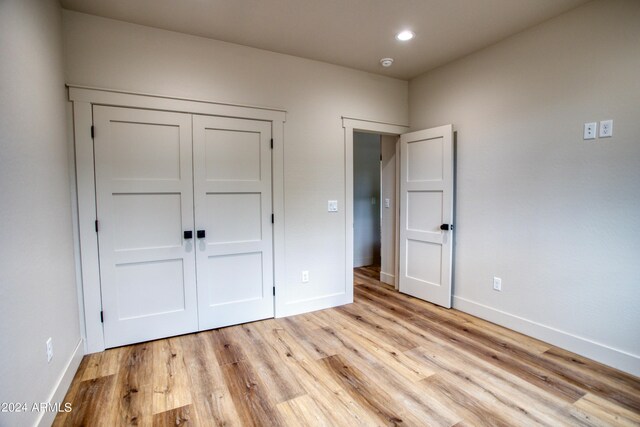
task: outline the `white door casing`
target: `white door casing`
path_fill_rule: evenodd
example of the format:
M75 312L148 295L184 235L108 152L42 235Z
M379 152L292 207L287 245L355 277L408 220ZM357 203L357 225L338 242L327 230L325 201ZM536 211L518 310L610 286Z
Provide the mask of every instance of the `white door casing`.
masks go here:
M193 230L193 211L191 115L186 114L100 106L93 106L94 123L97 130L94 141L97 216L99 228L98 238L102 301L105 312L104 323L105 347L111 347L191 332L197 329L197 299L195 281L195 257L193 240L183 240L183 230Z
M353 221L353 209L354 191L353 170L354 166L353 153L353 139L354 131L377 133L381 135L387 135L398 136L408 130L408 126L353 118L343 116L342 123L344 129L345 155L345 245L346 249L345 270L346 274L345 283L347 297L343 300L342 304L353 302L353 284L354 278L353 271L354 261L353 252L354 244ZM398 216L398 203L394 202L396 209L396 219ZM400 252L396 249L396 258Z
M77 255L78 271L78 289L84 349L87 354L102 351L106 348L104 326L101 320L101 314L104 308L104 319L111 317L110 308L104 307L101 289L100 264L98 238L94 225L97 218L96 200L94 140L93 136L94 118L93 110L95 106L107 106L158 111L170 111L179 113L241 118L252 120L265 121L271 124L274 143L272 153L273 209L275 217L273 244L274 250L274 282L280 285L274 313L279 317L299 311L298 306L292 311L286 300L287 290L285 278L284 227L284 124L286 120L286 110L277 107L249 106L203 100L195 100L162 95L145 94L109 89L101 89L67 84L70 106L69 110L73 128L72 139L76 178L75 185L77 200L77 210L74 214L78 229ZM97 137L102 133L99 125L95 127Z
M451 290L453 223L453 130L452 125L438 127L404 134L400 138L400 243L399 291L447 308L451 308Z
M206 234L196 240L196 250L199 321L201 330L258 320L274 316L273 274L272 188L271 122L195 115L193 121L195 215L196 230Z

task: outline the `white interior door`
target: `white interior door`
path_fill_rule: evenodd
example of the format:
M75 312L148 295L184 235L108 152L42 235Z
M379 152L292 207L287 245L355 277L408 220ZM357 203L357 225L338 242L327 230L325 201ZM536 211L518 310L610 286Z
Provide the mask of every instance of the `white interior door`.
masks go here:
M400 245L399 291L429 301L447 308L451 307L451 283L453 199L453 129L452 124L440 127L403 134L400 139L401 170L400 177Z
M267 122L196 115L193 119L195 215L197 233L196 252L199 314L200 330L208 329L257 320L274 316L273 277L271 170L271 123Z
M193 229L193 196L191 136L191 116L187 114L97 106L93 109L95 132L94 144L101 286L104 317L105 346L112 347L197 331L197 302L195 278L194 239L185 239L184 231Z

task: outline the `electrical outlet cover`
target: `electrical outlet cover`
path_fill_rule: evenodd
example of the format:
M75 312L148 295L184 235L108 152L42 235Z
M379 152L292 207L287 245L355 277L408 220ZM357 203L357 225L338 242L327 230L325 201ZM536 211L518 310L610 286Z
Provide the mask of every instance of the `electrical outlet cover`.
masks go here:
M612 137L613 131L613 120L606 120L600 122L599 135L600 138Z

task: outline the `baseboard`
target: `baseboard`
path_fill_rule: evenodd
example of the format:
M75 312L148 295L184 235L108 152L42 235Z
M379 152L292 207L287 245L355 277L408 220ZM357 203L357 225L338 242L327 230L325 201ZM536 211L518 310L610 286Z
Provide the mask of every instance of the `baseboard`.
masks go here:
M83 340L80 339L65 368L58 380L51 395L46 403L53 404L62 402L78 369L84 355L84 349ZM43 411L35 424L35 425L45 427L51 426L58 412Z
M380 281L387 284L394 286L395 286L395 276L392 274L386 273L381 271L380 274Z
M636 355L578 336L487 306L458 296L453 296L453 308L524 334L599 362L626 372L636 376L640 376L640 356Z
M308 299L289 302L280 307L276 307L276 312L275 317L277 318L291 316L334 307L351 303L353 302L352 295L345 292L339 292L341 293L332 294Z

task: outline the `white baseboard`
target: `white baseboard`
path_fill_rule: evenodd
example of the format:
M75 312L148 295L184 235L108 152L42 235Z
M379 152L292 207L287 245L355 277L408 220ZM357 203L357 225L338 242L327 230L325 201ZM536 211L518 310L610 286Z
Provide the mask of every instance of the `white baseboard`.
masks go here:
M387 284L394 286L395 286L395 276L392 274L386 273L381 271L380 274L380 281Z
M276 307L275 317L277 318L291 316L334 307L351 303L353 302L352 294L344 292L334 294L326 295L309 299L291 302L284 304L281 308Z
M487 306L458 296L453 296L453 307L456 309L543 341L626 372L636 376L640 376L640 356L636 355L598 343L582 337L578 336Z
M46 403L53 404L62 402L78 369L84 355L84 348L83 341L81 338L56 384L51 395ZM58 412L43 411L35 424L35 425L44 427L47 426L51 426Z

